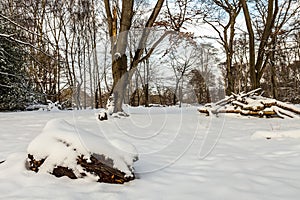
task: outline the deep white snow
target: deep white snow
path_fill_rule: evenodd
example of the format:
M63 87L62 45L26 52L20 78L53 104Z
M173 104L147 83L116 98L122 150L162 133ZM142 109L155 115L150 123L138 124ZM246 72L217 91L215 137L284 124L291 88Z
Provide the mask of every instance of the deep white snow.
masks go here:
M213 117L206 117L198 113L196 107L185 107L181 109L173 107L133 108L126 107L125 112L131 115L126 118L112 118L101 122L97 120L99 110L73 111L56 111L52 112L40 111L9 113L0 113L0 160L7 160L0 165L0 199L68 199L72 200L81 199L201 199L205 200L236 199L251 200L255 199L270 200L297 200L300 195L300 138L291 137L298 134L300 129L300 119L263 119L227 116ZM57 178L47 173L38 173L27 171L24 165L29 144L43 132L58 129L45 126L51 119L62 119L78 128L83 135L91 135L104 138L107 144L119 148L119 152L130 152L133 148L124 141L132 143L138 152L139 160L133 164L139 178L123 185L114 185L102 183L98 183L88 179L80 179L72 180L66 177ZM91 143L82 140L85 147L98 150L97 141ZM51 140L48 144L43 144L45 152L50 145ZM66 122L58 120L54 120L55 123ZM276 137L279 133L286 137ZM127 154L118 153L118 156ZM265 139L271 135L271 139Z

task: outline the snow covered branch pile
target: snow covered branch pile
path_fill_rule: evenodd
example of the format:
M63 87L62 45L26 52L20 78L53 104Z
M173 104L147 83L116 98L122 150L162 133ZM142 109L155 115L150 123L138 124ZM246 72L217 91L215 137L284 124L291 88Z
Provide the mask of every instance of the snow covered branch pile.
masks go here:
M279 101L278 100L264 97L256 93L261 91L261 88L258 88L247 93L233 94L215 103L207 104L197 110L201 113L205 113L209 115L221 113L234 113L236 114L262 117L268 117L291 118L299 118L300 113L300 109L293 105Z
M27 150L28 156L26 163L27 169L41 173L49 173L59 177L66 176L72 179L81 178L88 178L99 182L114 183L120 184L135 179L133 164L138 158L136 150L134 146L122 140L116 140L108 141L104 138L81 129L63 120L56 119L48 122L40 135L37 136L29 145Z

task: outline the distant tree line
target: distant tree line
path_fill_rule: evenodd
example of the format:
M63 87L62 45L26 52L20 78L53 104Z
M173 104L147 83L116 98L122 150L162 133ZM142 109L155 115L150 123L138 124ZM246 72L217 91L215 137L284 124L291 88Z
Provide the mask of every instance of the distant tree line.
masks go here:
M55 102L60 102L63 106L68 107L74 106L79 109L88 105L94 106L94 96L101 97L101 76L97 53L98 47L98 42L101 38L100 24L104 23L96 18L96 1L92 0L75 0L69 1L51 0L3 0L0 4L0 39L11 48L2 48L1 52L5 59L22 65L22 68L15 65L9 67L8 62L2 63L1 68L1 75L6 77L13 81L10 77L15 77L20 73L25 76L31 88L34 95L15 108L18 109L32 103L44 103L48 100ZM1 109L11 109L10 107L6 107L7 101L1 97ZM10 94L11 98L19 99L20 93ZM8 82L4 85L7 88L15 87L12 82ZM18 89L25 91L22 93L27 93L28 87L24 85ZM5 69L10 71L5 75Z
M279 0L248 1L244 0L207 0L203 1L179 0L159 0L155 2L126 0L101 1L97 0L73 0L69 1L53 0L1 0L0 8L0 110L22 110L32 104L44 104L48 101L57 102L65 108L83 109L104 107L107 99L111 94L120 97L117 111L121 111L120 105L124 102L133 105L142 105L161 104L170 105L186 103L204 103L217 100L224 96L224 88L227 95L260 87L264 89L265 95L284 100L299 103L300 99L300 38L299 3L294 0L283 1ZM186 26L196 26L208 24L216 31L218 38L205 37L220 42L222 49L218 50L210 42L203 43L190 32L186 32ZM222 51L227 59L223 61L218 58ZM217 73L216 66L221 69L221 74ZM247 26L241 27L242 20ZM123 81L121 86L117 84Z

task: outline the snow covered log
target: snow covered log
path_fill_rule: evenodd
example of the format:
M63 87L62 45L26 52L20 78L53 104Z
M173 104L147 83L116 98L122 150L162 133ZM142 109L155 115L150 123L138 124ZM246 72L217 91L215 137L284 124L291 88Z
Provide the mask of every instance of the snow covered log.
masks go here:
M70 124L63 120L54 119L48 122L40 135L37 136L29 145L27 150L28 156L26 163L27 169L41 173L49 173L59 177L66 176L72 179L83 178L88 178L100 182L121 184L133 180L135 177L133 163L138 159L136 150L134 146L122 140L113 140L108 142L106 139L88 132Z
M211 103L199 108L198 110L200 113L204 113L208 115L214 114L217 115L220 113L233 113L242 115L246 115L262 117L272 117L287 118L285 117L292 118L299 118L300 113L300 109L293 105L279 101L274 99L263 97L257 93L262 89L258 88L247 93L233 94L215 103Z

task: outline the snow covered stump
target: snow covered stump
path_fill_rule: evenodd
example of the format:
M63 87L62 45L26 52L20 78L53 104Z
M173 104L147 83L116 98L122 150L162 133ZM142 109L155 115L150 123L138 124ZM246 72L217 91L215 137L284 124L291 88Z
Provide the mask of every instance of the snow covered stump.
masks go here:
M98 115L98 119L101 121L108 120L108 115L109 115L115 118L122 118L129 117L129 115L123 111L124 112L120 112L114 113L115 104L114 101L114 95L112 94L107 101L106 109L101 111Z
M100 112L98 115L98 119L101 121L108 120L108 117L106 112L104 111Z
M49 173L59 177L66 176L72 179L83 178L88 178L92 180L100 182L121 184L133 180L135 177L133 164L138 158L136 150L134 146L121 140L106 141L106 139L76 127L63 120L54 119L48 122L40 135L37 136L29 145L27 150L28 156L26 163L27 169L40 173Z

